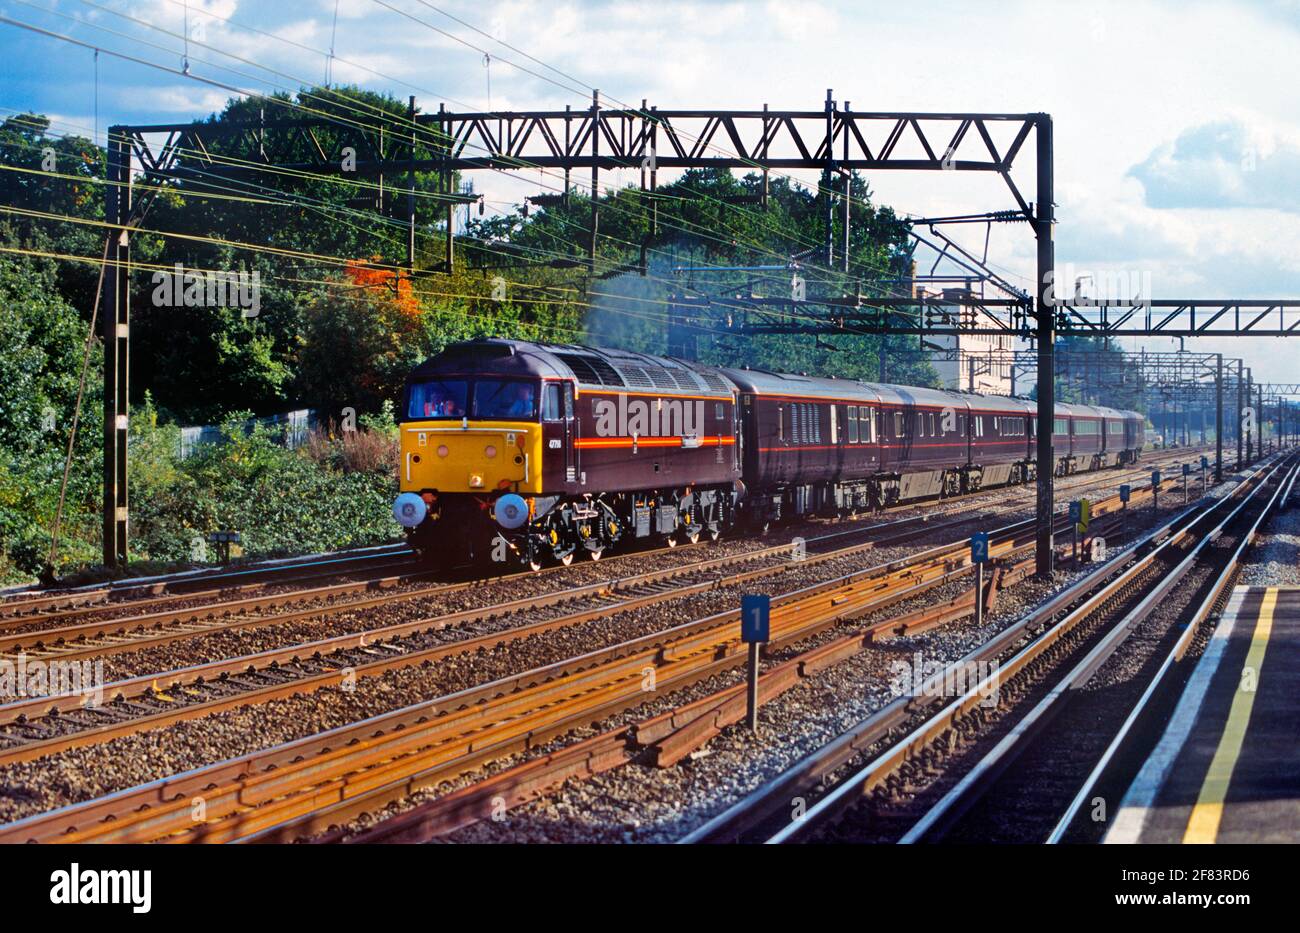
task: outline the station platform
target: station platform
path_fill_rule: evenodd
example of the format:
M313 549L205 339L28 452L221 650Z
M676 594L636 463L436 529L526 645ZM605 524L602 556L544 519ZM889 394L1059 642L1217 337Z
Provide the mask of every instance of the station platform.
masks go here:
M1252 587L1235 587L1220 622L1192 674L1162 736L1122 799L1104 843L1300 843L1300 587Z

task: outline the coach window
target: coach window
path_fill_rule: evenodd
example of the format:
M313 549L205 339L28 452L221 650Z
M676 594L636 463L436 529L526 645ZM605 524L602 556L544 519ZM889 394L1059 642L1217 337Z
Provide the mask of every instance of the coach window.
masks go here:
M847 406L847 442L855 444L859 442L859 430L858 411L857 406Z
M896 411L894 414L894 434L895 438L900 438L904 437L904 421L902 413Z
M785 439L785 425L784 406L778 406L777 411L778 417L777 421L778 433L778 439L784 441Z
M544 385L543 392L542 417L547 421L556 421L562 419L561 398L561 387L559 383L549 382Z
M838 406L832 404L829 406L830 428L830 443L834 445L839 443L838 438Z

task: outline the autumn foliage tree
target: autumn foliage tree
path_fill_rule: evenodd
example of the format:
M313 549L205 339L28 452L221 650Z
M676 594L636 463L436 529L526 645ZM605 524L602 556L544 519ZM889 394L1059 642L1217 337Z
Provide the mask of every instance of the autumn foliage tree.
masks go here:
M312 297L304 313L302 346L296 362L302 398L326 417L338 418L345 407L361 412L378 411L383 400L396 398L407 372L422 359L422 308L407 274L384 267L376 256L370 261L350 261L340 277Z

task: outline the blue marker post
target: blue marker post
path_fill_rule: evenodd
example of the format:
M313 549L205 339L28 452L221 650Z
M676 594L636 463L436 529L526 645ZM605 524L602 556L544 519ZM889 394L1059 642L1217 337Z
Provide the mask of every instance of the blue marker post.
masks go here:
M742 599L741 616L741 640L749 645L747 680L747 721L751 731L756 733L758 725L758 699L759 657L760 645L770 640L770 597L766 595L743 595Z
M970 538L970 559L976 570L975 585L975 618L976 626L982 626L984 610L983 589L983 566L988 561L989 551L989 537L987 532L977 532Z
M1122 484L1119 488L1119 495L1121 502L1121 527L1123 535L1127 536L1127 506L1131 496L1131 487L1127 484Z
M1076 569L1079 561L1078 546L1078 532L1083 512L1081 500L1076 500L1069 503L1069 521L1071 526L1072 538L1072 559Z

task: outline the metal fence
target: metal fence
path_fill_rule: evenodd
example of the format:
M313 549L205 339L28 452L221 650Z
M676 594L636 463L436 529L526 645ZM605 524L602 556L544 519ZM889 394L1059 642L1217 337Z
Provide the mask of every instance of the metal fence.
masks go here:
M250 434L256 424L276 430L275 434L278 442L290 448L297 448L304 443L312 427L317 422L316 411L312 409L302 409L280 414L244 421L244 431ZM180 459L186 459L194 455L201 446L221 443L223 438L220 426L205 425L181 428L178 455Z

